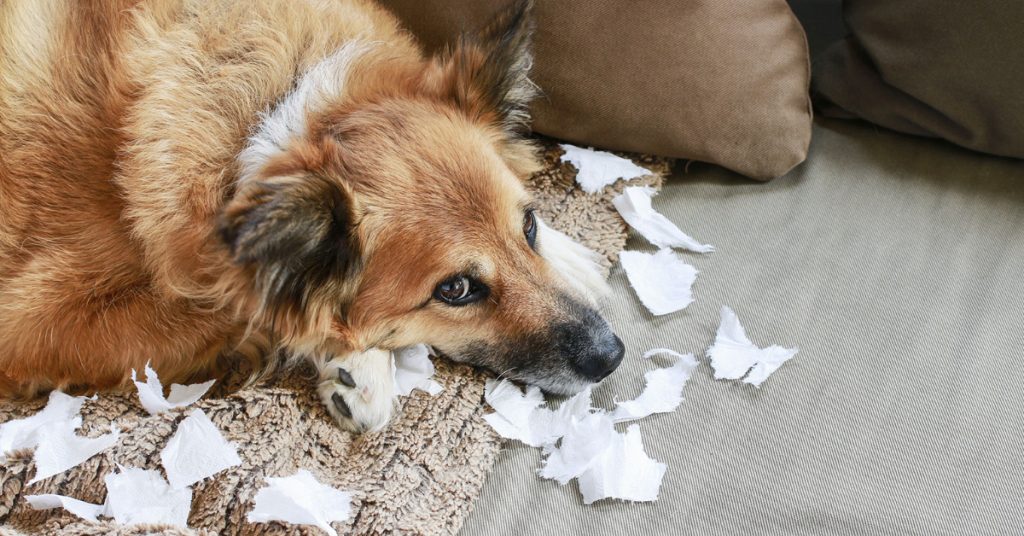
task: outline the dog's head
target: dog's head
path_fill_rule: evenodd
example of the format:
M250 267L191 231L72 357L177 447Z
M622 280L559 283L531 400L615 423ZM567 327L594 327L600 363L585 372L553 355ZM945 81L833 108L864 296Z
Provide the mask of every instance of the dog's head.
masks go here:
M534 89L529 81L529 2L518 2L481 32L461 39L452 49L434 58L407 57L382 45L350 43L305 74L294 91L273 110L240 158L243 170L238 190L223 212L220 230L236 262L247 270L258 293L258 313L272 322L291 347L301 352L339 352L427 343L454 360L475 364L558 393L572 393L607 376L621 361L624 346L597 312L597 300L605 287L591 251L546 226L536 215L522 180L539 168L534 148L522 138L528 120L526 108Z

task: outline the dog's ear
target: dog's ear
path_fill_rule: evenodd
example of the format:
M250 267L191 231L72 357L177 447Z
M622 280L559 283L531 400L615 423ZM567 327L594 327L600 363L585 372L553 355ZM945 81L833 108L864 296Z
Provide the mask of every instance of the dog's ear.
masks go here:
M512 4L499 13L485 26L476 32L463 34L454 45L440 55L435 61L441 72L440 88L446 97L455 100L460 109L476 114L478 119L495 120L512 135L528 133L530 120L528 109L529 103L538 92L537 87L527 78L533 61L531 43L534 26L532 14L534 0L515 0Z
M222 239L228 247L235 262L253 269L264 308L274 314L285 309L296 312L304 312L315 294L330 289L337 290L356 271L360 256L360 245L355 229L355 211L352 195L341 185L313 173L298 174L257 179L241 188L223 210L218 227Z

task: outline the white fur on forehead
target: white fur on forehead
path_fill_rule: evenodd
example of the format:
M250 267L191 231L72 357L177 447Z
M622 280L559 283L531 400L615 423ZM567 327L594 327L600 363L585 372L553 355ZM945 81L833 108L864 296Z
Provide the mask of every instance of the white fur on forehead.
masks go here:
M565 280L573 288L582 296L595 304L610 293L610 289L598 263L599 254L549 226L538 218L537 243L538 251Z
M293 90L268 113L264 115L255 133L250 137L247 145L239 155L238 159L241 166L241 181L245 181L256 175L269 159L284 152L291 140L304 136L307 129L306 118L309 113L322 108L330 99L339 97L344 93L347 76L354 62L378 43L354 40L345 44L332 54L316 64L300 77Z

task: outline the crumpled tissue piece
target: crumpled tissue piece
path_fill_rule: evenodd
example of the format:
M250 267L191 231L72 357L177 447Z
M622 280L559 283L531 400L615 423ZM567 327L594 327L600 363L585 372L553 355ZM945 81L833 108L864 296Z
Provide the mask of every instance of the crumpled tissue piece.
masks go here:
M189 488L175 489L169 485L157 471L122 467L119 473L110 473L104 477L107 489L106 510L104 515L113 517L118 524L127 525L144 523L155 524L168 524L186 528L191 506L193 491Z
M674 247L683 248L694 252L705 253L714 251L714 246L702 244L685 233L670 220L653 209L651 199L656 193L653 188L643 186L641 187L626 187L622 193L612 199L612 203L624 220L652 244L661 248Z
M47 405L36 414L26 418L8 421L0 425L0 463L6 462L6 455L21 449L35 448L38 443L38 433L41 428L51 423L70 421L79 415L82 406L86 397L73 397L58 391L51 391Z
M113 446L119 440L119 430L111 422L111 432L94 438L78 436L75 432L82 424L81 416L70 420L51 422L42 427L37 431L38 445L34 454L36 474L29 484L37 482L68 470L82 463L97 454Z
M167 411L171 409L191 405L200 399L217 380L212 380L197 384L186 385L172 384L168 396L164 398L163 387L156 373L148 364L145 366L146 382L137 381L136 371L132 370L132 379L138 390L140 403L151 415L156 415Z
M540 407L545 401L540 389L534 386L529 387L525 393L509 380L489 380L485 386L485 400L496 411L483 417L498 434L505 438L518 440L530 446L537 447L554 443L566 433L572 420L582 418L591 412L591 388L587 388L564 402L557 410Z
M720 323L714 343L707 352L716 379L739 379L750 371L744 382L759 387L763 381L783 364L798 353L798 348L786 348L775 345L763 349L758 347L749 340L734 311L727 306L722 306L720 313Z
M263 523L271 521L281 521L294 524L315 525L333 536L337 536L335 529L330 526L330 522L347 520L350 515L351 494L320 483L310 472L300 468L294 475L287 477L266 477L267 485L256 493L253 509L247 514L247 521L254 523Z
M531 446L542 446L545 457L538 472L541 477L554 480L564 485L574 478L578 479L586 504L605 498L615 498L634 501L656 501L666 466L649 458L644 452L638 427L631 426L625 435L615 432L613 415L591 407L591 388L587 389L567 400L555 411L540 406L544 401L539 389L532 387L525 392L506 380L490 380L485 387L485 398L496 411L484 417L502 437L519 440ZM680 359L674 366L659 370L686 371L687 376L696 364L692 357L676 354ZM662 403L652 405L659 409L665 408Z
M573 423L583 419L590 415L593 410L592 405L592 387L588 387L565 401L555 410L544 407L539 407L531 414L529 428L531 437L534 442L544 446L553 444L568 432Z
M96 522L99 515L106 515L106 508L104 504L99 505L82 501L74 498L55 494L40 494L38 495L29 495L25 497L30 506L36 510L44 510L56 508L61 508L81 518L89 521Z
M607 414L602 412L589 415L580 420L573 420L569 425L557 448L552 446L545 449L547 456L539 472L541 477L555 480L564 486L570 480L579 476L591 466L611 445L617 434L614 428L614 424Z
M484 415L484 420L489 423L498 434L505 438L519 440L531 446L539 446L543 443L533 436L531 428L531 418L540 405L544 403L544 399L539 388L532 386L528 388L525 394L514 384L506 380L488 380L485 386L485 400L496 412Z
M681 354L669 349L659 348L648 351L643 355L643 359L650 359L653 355L666 354L671 356L676 360L672 366L652 370L645 373L646 386L644 390L636 399L618 403L610 418L616 423L644 418L655 413L673 412L682 403L684 387L698 363L692 354Z
M655 355L668 354L675 360L673 365L646 372L646 388L636 399L619 403L613 412L592 408L591 386L565 401L555 411L542 406L544 399L539 388L530 386L525 392L507 380L489 380L485 387L485 399L496 411L483 417L502 437L518 440L528 445L542 447L544 456L538 474L543 478L555 480L563 486L576 477L586 505L607 497L632 501L653 501L657 499L663 477L668 466L648 457L644 451L639 428L632 424L624 435L615 431L615 423L643 418L651 414L674 411L682 401L683 388L698 363L692 354L681 354L670 349L658 348L645 353L642 358L649 359Z
M569 144L560 144L565 153L559 159L563 162L569 162L578 170L576 181L585 192L592 194L621 178L627 180L652 174L649 170L634 164L631 160L623 158L608 152L579 147Z
M547 456L539 473L541 477L555 480L564 486L571 479L576 478L585 503L589 505L598 500L612 498L633 501L653 501L657 499L662 479L668 466L648 457L644 451L638 426L632 424L624 435L615 431L611 416L599 411L579 420L574 420L558 447L548 446L544 449Z
M180 422L174 434L160 454L161 462L166 472L169 483L174 489L182 489L224 470L241 464L236 447L225 439L220 431L201 409L196 409Z
M641 301L653 315L664 315L684 309L693 301L691 288L698 272L694 267L682 261L671 249L664 248L653 254L636 251L621 251L620 261L630 283Z
M397 394L408 397L414 389L420 389L434 397L444 389L438 382L432 379L436 370L430 358L430 348L424 343L398 349L392 352L392 369L394 373L394 383Z
M583 502L588 505L598 500L609 498L641 502L657 500L662 480L667 468L666 464L651 459L644 451L639 426L634 424L629 426L625 434L615 434L609 445L578 478L579 487L583 497Z

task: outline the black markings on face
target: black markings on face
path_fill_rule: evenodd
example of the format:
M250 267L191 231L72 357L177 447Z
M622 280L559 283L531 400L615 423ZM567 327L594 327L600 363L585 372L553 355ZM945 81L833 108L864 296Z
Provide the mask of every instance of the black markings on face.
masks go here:
M559 296L560 313L547 329L520 337L495 343L476 342L454 351L443 351L453 359L487 368L505 377L522 380L554 393L571 393L587 384L599 381L612 372L621 361L624 351L622 343L612 332L607 324L594 309L566 296Z
M305 309L313 292L333 279L340 280L352 274L358 268L359 246L354 230L354 220L350 201L340 187L321 177L310 175L299 179L291 179L286 182L271 179L248 188L243 198L233 201L222 216L219 226L220 235L230 249L236 263L255 267L257 275L257 283L270 309L277 309L288 306L301 310Z

